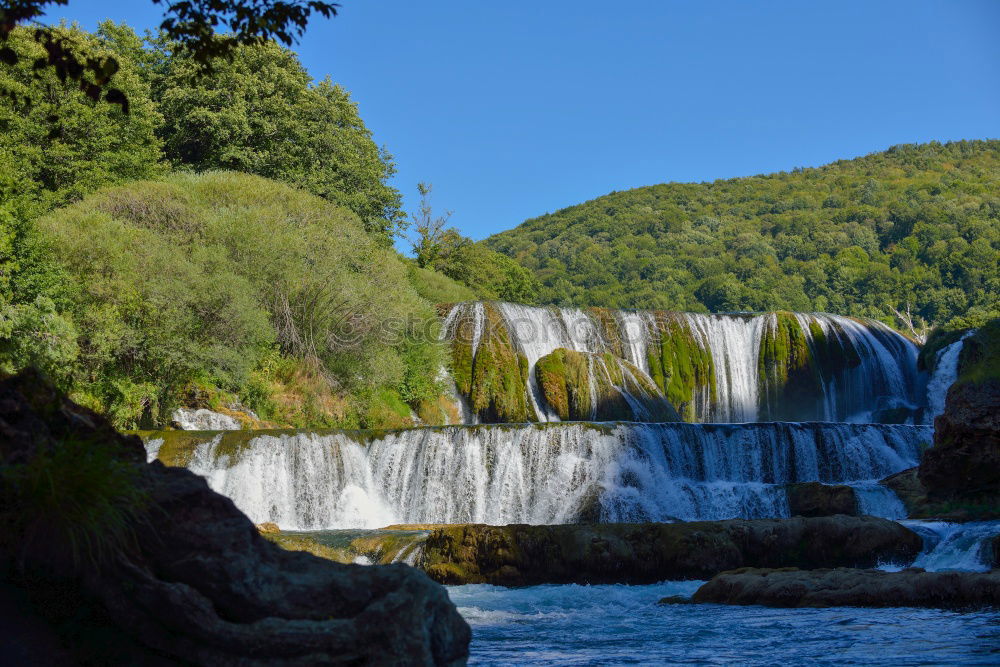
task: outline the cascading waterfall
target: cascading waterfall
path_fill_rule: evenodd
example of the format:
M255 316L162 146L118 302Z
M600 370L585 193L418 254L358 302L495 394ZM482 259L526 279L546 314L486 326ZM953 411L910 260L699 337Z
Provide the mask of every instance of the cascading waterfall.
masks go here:
M443 337L452 341L458 332L457 321L468 317L474 321L472 351L475 357L486 329L487 308L494 308L514 347L527 363L527 395L538 421L559 421L540 391L534 370L539 360L559 348L586 353L613 354L633 364L652 385L650 358L660 353L661 337L667 336L666 320L682 328L692 343L710 356L714 385L692 387L695 420L705 422L749 422L774 419L868 422L880 420L874 410L913 408L923 403L923 379L916 369L917 346L879 322L819 313L781 314L699 314L523 306L518 304L470 302L454 305L446 316ZM793 414L762 412L763 392L767 385L761 373L764 339L775 331L779 317L789 317L807 347L808 365L818 387L814 396L798 396L805 405Z
M372 528L399 523L567 523L581 520L630 521L698 520L789 516L784 485L795 482L854 483L879 479L917 464L918 444L930 438L928 426L771 423L732 425L606 423L602 424L567 423L547 426L534 425L421 428L384 433L271 431L248 438L238 433L216 433L195 446L185 461L191 470L204 476L212 488L228 496L255 522L271 521L288 530ZM147 448L154 457L162 439L147 437Z
M974 334L976 330L969 330L960 339L937 352L934 366L934 370L927 385L927 401L930 421L944 412L947 391L957 378L959 358L965 339Z
M988 521L964 523L954 523L939 521L907 520L901 522L922 537L924 541L924 550L911 566L933 571L951 570L962 571L987 571L991 569L987 552L989 548L988 541L1000 534L1000 521Z

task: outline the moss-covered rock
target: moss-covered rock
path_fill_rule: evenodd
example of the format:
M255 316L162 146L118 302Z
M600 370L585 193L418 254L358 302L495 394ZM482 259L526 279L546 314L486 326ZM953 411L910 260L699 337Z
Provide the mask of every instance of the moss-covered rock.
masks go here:
M772 314L764 326L758 358L758 367L761 386L759 392L760 400L759 413L762 419L777 421L810 419L822 419L823 387L819 373L814 363L807 337L795 315L786 311ZM820 330L822 345L826 346L826 339Z
M657 312L655 316L659 337L658 344L649 346L647 353L651 377L684 421L695 422L706 417L705 408L716 400L716 385L714 365L711 352L697 341L685 319L676 313Z
M881 562L911 563L923 547L920 537L902 525L874 517L836 517L742 520L664 524L591 524L536 526L524 525L490 526L474 524L447 526L433 530L427 539L422 559L418 563L433 579L446 584L486 583L515 586L549 583L648 583L670 579L706 579L722 571L742 567L873 567Z
M860 513L854 488L844 485L829 485L816 482L806 482L788 485L786 489L790 512L794 516L808 517L840 515L856 516Z
M936 607L966 609L1000 607L1000 572L987 573L971 572L926 572L920 568L894 572L842 568L805 571L792 568L778 569L745 568L719 574L696 591L692 603L705 603L799 608L814 607Z
M457 316L452 335L452 373L458 389L468 400L471 410L485 423L523 422L532 421L535 416L527 395L528 361L512 343L501 314L492 303L482 303L463 309Z
M959 357L958 378L948 391L944 413L935 419L934 446L925 451L919 469L919 479L932 501L1000 505L1000 318L986 324L965 340Z
M658 422L679 421L679 416L648 378L630 363L609 353L593 354L559 348L538 361L535 368L536 378L544 400L562 420L635 421Z

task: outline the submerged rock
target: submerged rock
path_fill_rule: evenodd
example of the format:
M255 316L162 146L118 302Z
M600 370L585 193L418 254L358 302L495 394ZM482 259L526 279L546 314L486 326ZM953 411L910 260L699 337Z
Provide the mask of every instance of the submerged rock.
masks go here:
M341 565L304 553L285 551L267 541L229 499L210 490L203 479L184 469L146 463L140 439L117 434L102 417L63 398L33 372L0 382L0 463L4 469L3 518L18 529L5 531L0 547L0 608L22 598L20 624L51 630L32 632L32 637L58 637L61 647L41 646L31 654L43 660L47 654L69 651L77 660L93 663L162 664L383 663L462 664L467 656L470 630L449 600L446 591L417 570L402 565L379 567ZM82 454L78 466L63 478L83 486L52 488L68 502L41 504L26 490L36 469L59 474L60 456L72 445ZM61 527L73 534L72 503L97 502L88 519L86 536L101 552L72 558ZM16 631L12 621L1 619L0 636ZM128 522L123 532L115 529L120 521ZM108 475L82 476L103 469ZM124 500L135 501L133 507L120 507Z
M979 573L969 572L927 572L919 568L895 572L842 568L805 571L792 568L780 569L763 569L745 568L719 574L701 587L692 598L693 603L714 603L738 605L762 605L776 607L831 607L835 606L977 608L1000 606L1000 572Z
M794 516L813 517L838 515L858 516L859 512L857 499L853 488L845 485L830 485L817 482L805 482L788 485L786 489L790 512Z
M588 524L537 526L521 524L502 526L471 524L441 527L431 531L417 564L435 580L448 584L485 583L514 586L548 583L648 583L670 579L707 579L722 571L743 567L873 567L882 562L911 563L922 549L920 537L902 525L872 517L835 517L741 520L663 524Z

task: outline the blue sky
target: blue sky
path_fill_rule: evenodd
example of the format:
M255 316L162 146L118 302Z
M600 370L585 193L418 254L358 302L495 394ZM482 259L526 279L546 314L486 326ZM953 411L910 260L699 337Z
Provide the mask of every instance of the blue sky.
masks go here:
M434 183L434 206L453 210L452 223L476 240L519 224L523 220L617 190L669 181L700 181L814 166L887 148L890 144L1000 136L1000 0L675 1L457 0L343 0L339 17L314 22L296 49L313 78L330 76L350 89L376 139L395 155L399 171L394 182L414 208L418 180ZM161 7L149 1L74 0L50 13L91 27L109 17L141 29L158 25Z

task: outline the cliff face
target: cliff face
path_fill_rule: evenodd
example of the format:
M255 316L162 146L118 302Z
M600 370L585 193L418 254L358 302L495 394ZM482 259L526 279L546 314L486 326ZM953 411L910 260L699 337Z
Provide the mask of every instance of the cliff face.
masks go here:
M305 553L285 551L265 540L229 499L210 490L203 479L186 470L147 463L139 438L120 436L101 417L65 399L34 374L28 373L0 382L0 465L3 469L0 554L0 608L18 607L20 626L32 625L34 642L0 643L0 656L12 655L23 662L69 654L75 661L171 664L364 663L464 664L471 632L449 600L446 591L418 570L402 565L369 567L337 564ZM36 477L55 481L47 486L32 483ZM0 635L11 637L16 628L6 627ZM63 456L72 446L75 460ZM70 542L86 545L77 552ZM87 532L76 530L82 520Z
M959 378L948 391L944 413L935 420L934 446L926 451L920 464L919 478L931 500L998 504L1000 500L1000 320L993 320L964 342L959 364Z

